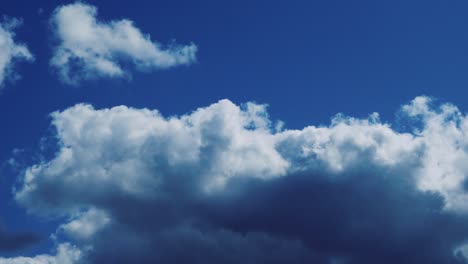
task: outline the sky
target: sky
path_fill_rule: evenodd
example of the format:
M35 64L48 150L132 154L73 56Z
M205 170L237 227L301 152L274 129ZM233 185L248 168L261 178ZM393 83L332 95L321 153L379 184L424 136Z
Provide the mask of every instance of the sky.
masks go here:
M187 263L306 263L331 264L402 263L468 263L468 122L466 92L468 85L468 2L459 0L369 1L217 1L213 0L131 1L37 1L15 0L0 3L0 264Z

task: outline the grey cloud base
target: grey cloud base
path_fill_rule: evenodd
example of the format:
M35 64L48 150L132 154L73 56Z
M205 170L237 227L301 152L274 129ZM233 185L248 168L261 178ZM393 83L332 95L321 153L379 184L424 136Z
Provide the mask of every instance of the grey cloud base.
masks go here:
M54 236L61 244L67 263L354 263L467 263L468 245L466 177L468 168L464 165L468 154L468 119L454 106L446 103L436 107L428 97L419 97L401 108L402 117L417 125L412 132L403 133L379 121L377 113L366 119L357 119L338 115L329 126L310 126L300 130L272 130L275 125L269 118L265 106L251 103L239 107L227 99L180 117L165 118L155 110L129 108L124 106L98 110L89 105L80 104L52 115L52 123L57 132L58 150L54 158L31 166L26 170L16 194L16 200L32 212L65 216L68 220L59 226ZM51 260L57 261L58 254L46 256Z

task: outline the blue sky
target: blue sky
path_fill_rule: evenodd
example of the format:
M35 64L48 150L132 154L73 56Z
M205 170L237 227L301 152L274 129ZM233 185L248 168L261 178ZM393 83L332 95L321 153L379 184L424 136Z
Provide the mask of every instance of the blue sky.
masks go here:
M23 22L12 29L15 43L25 45L34 58L13 61L0 90L0 161L0 222L11 237L25 236L28 246L0 252L0 263L11 263L17 256L55 255L57 244L69 243L93 264L111 260L106 250L112 246L125 248L128 259L139 255L141 263L170 263L178 253L154 256L142 249L131 251L127 244L113 245L102 237L114 231L123 240L141 239L153 247L165 248L169 252L177 252L172 246L181 242L176 238L140 238L140 230L119 217L134 208L135 219L145 216L140 211L160 207L174 212L176 220L198 219L202 227L193 224L180 235L190 249L186 233L207 235L221 248L250 248L249 243L288 245L277 258L291 263L291 255L297 263L314 260L318 263L372 263L389 255L398 255L393 263L411 263L425 259L410 253L425 247L403 246L404 242L421 237L412 221L430 223L425 231L448 236L441 245L431 244L435 252L447 250L433 258L445 262L468 237L446 234L465 234L467 227L459 222L467 217L463 203L467 169L463 164L465 157L466 88L468 84L468 3L464 1L264 1L100 1L74 2L17 0L3 2L0 7L4 27L15 18ZM340 189L351 197L367 199L375 189L389 195L381 199L392 201L394 193L402 192L409 205L437 211L446 218L436 220L407 211L402 204L389 202L383 205L397 213L388 217L390 226L412 222L399 231L418 234L406 239L396 238L390 246L383 244L374 256L363 253L373 243L344 243L342 236L371 241L384 240L385 232L376 237L356 236L357 232L372 232L372 223L356 232L346 221L332 221L338 215L322 207L310 205L310 199L326 200L336 208L360 207L359 202L340 202ZM126 163L122 161L138 160L138 170L131 165L110 176L118 182L98 182L114 191L143 188L136 193L157 193L159 189L145 190L143 182L164 175L191 175L202 180L191 185L162 182L169 198L183 190L193 196L165 204L148 198L152 206L122 202L143 197L124 191L117 197L80 199L60 193L73 183L83 187L96 177L90 169L103 164ZM60 8L75 5L97 8L94 17L100 26L112 29L112 21L131 20L131 27L142 33L139 39L149 45L130 49L127 34L121 39L95 34L96 42L75 42L68 46L67 37L79 34L80 19L75 19L76 9L59 21ZM82 219L86 214L109 221L109 226L83 241L64 231L66 223ZM162 117L195 124L189 138L200 136L199 141L189 143L178 127L159 128L159 116L146 117L143 108L158 110ZM125 144L124 153L138 145L138 153L145 151L155 156L150 163L145 156L118 156L104 161L103 154ZM84 161L74 152L71 165L58 164L64 149L87 149L99 158ZM202 147L193 153L205 158L188 165L174 157L193 151L180 146L202 144L206 141L215 155ZM318 210L315 214L298 213L277 200L279 195L288 195L288 188L299 190L292 201L305 211ZM260 192L259 203L239 209L241 216L232 216L226 208L236 208L238 202L250 203L248 192ZM119 75L95 68L96 58L118 65L123 73ZM285 214L318 223L303 231L290 227L302 222L287 222ZM25 183L26 172L35 166L41 169L33 173L37 190L28 192ZM233 263L243 260L226 257L236 255L226 249L210 261ZM370 223L379 222L376 204L363 204ZM413 179L410 183L398 180L384 189L381 175L394 179L398 174ZM148 130L147 143L126 142L132 134ZM52 61L61 50L73 55L70 62L53 65ZM256 214L252 211L271 210L271 201L279 202L278 215ZM326 228L338 232L333 241L313 240L312 236L327 237ZM108 128L113 135L90 140L85 133L98 134ZM170 57L165 60L152 53L153 44ZM75 138L71 123L82 124L87 124ZM68 181L52 182L51 174L57 179L81 175L85 177ZM302 130L309 126L321 127L328 132ZM291 142L295 128L305 134ZM75 78L71 83L62 75L64 69ZM377 134L383 139L370 143L361 138L372 138ZM64 170L60 173L50 171L50 163ZM219 204L210 200L214 192L221 197ZM166 232L180 233L181 226L171 227ZM173 131L161 138L155 136L165 129ZM216 151L226 141L235 146ZM308 175L319 175L325 180L308 180ZM112 118L129 124L106 124ZM224 196L228 189L237 189L239 193ZM219 114L219 123L205 121ZM129 180L129 187L111 188ZM285 123L282 129L275 129L278 119ZM63 21L72 24L59 33ZM145 181L129 177L147 174ZM452 229L437 223L451 223L456 227ZM346 178L338 184L328 178ZM83 249L90 245L95 249L91 254ZM269 250L257 248L259 257ZM184 48L197 47L182 56ZM367 118L378 111L380 119ZM76 52L84 52L88 58L78 57ZM210 167L210 172L202 172L202 165ZM334 228L324 225L327 221L335 223ZM239 135L222 133L241 130ZM134 119L127 119L121 112L128 113ZM106 189L96 189L96 193L107 193ZM121 105L128 107L123 110L112 108ZM451 153L458 153L456 157L444 158ZM239 122L239 127L231 127L231 122ZM152 232L160 232L159 228L147 228ZM159 219L156 213L145 217ZM190 252L185 252L188 259L194 259ZM267 180L264 187L257 179ZM192 112L201 107L199 116ZM3 237L0 228L0 251ZM340 112L344 117L332 119ZM319 141L330 136L328 143ZM415 195L404 193L409 188ZM269 263L265 258L256 263ZM310 187L300 189L300 183ZM49 198L40 195L49 192Z

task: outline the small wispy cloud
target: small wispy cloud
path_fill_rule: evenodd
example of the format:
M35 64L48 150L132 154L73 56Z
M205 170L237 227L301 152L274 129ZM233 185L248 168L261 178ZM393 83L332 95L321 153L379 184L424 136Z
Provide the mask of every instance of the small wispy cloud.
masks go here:
M53 57L49 63L57 70L63 82L70 84L75 84L82 80L86 80L101 77L121 77L130 76L130 69L124 65L133 64L136 69L152 70L166 68L193 63L196 58L197 46L193 44L185 45L174 44L164 47L159 43L151 40L150 36L141 32L132 21L127 19L107 21L99 21L97 17L97 7L79 2L72 4L57 7L52 16L51 22L53 30L58 41Z
M14 30L22 24L22 22L20 19L12 18L4 18L4 21L0 25L0 88L4 86L6 80L11 80L13 81L21 77L14 69L16 62L21 60L28 61L33 61L34 57L32 54L24 44L17 43L15 40L15 35Z

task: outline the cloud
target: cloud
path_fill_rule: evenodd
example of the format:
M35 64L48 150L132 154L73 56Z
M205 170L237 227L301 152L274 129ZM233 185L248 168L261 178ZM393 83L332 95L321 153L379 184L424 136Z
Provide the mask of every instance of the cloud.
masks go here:
M15 42L15 35L14 30L23 23L20 19L11 18L9 19L5 19L4 23L0 23L0 89L4 86L6 80L15 80L21 77L15 70L14 72L14 66L17 62L22 60L29 61L33 61L34 57L33 56L25 45Z
M78 263L81 257L81 252L77 248L70 245L70 244L65 243L58 245L56 255L53 256L49 255L40 255L33 257L24 257L8 258L4 258L0 257L0 264L69 264Z
M145 35L137 28L131 20L126 19L104 22L97 20L97 7L79 2L73 4L59 6L54 12L51 20L53 29L59 43L55 49L51 64L58 72L63 81L70 84L75 84L79 81L101 77L124 77L130 75L128 67L124 66L132 64L141 70L150 70L167 68L179 65L194 63L197 47L193 44L183 46L175 44L164 47L160 44L151 40L149 35Z
M29 246L39 241L39 237L35 234L31 233L12 233L1 227L0 228L0 252L12 251L16 251L28 246Z
M100 230L109 224L110 220L108 216L102 211L92 208L87 211L78 213L77 215L73 216L69 222L60 226L58 230L63 232L67 235L77 240L83 240L88 239L95 235Z
M363 120L337 114L329 126L309 126L301 130L275 129L280 123L271 121L264 105L250 103L238 106L226 99L179 117L165 117L155 110L131 108L124 106L98 110L87 104L79 104L51 115L59 150L51 160L45 160L26 169L15 195L17 200L31 212L64 216L69 219L57 228L57 238L74 243L83 251L83 259L91 263L113 262L124 263L450 263L466 263L466 241L468 237L466 184L468 143L468 118L451 104L436 105L429 97L418 97L400 109L401 120L413 125L405 133L380 121L376 112Z

